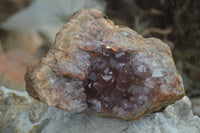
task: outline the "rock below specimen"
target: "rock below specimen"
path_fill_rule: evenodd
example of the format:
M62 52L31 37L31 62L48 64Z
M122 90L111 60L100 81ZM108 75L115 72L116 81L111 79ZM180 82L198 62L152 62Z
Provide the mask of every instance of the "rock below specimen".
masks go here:
M25 78L27 91L34 98L46 103L51 106L55 106L64 110L75 113L81 113L107 117L117 117L126 120L134 120L152 112L157 111L166 106L173 103L184 96L184 90L179 76L177 73L172 57L170 49L166 44L155 38L144 38L136 33L136 32L126 27L116 25L103 14L99 11L92 9L89 10L81 9L71 17L68 23L66 23L57 35L55 44L49 51L46 56L41 59L38 63L28 66Z
M189 99L185 96L180 100L177 101L173 104L168 106L163 112L159 112L151 114L136 121L130 121L130 122L119 120L121 119L104 118L92 116L87 116L83 114L73 114L69 112L64 111L54 107L48 106L46 104L38 102L30 97L28 95L26 92L12 90L4 87L0 87L0 133L199 133L200 129L200 117L194 116L191 110L191 103Z

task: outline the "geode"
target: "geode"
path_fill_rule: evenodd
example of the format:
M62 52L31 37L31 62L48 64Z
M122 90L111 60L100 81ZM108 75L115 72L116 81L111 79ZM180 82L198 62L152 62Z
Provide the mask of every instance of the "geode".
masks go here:
M75 113L84 113L89 115L93 115L107 117L114 117L121 118L125 120L135 120L152 112L158 111L163 108L181 98L185 95L180 76L177 72L173 60L170 48L164 43L158 39L154 38L144 38L131 29L127 27L116 25L101 12L94 9L82 9L75 13L61 29L59 33L57 34L55 43L52 48L48 51L47 55L41 59L38 63L28 66L25 77L27 92L33 97L51 106L54 106L67 111Z

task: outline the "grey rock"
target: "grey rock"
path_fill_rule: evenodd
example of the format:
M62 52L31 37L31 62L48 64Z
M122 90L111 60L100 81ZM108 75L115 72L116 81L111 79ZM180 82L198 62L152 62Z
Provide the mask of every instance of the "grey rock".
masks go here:
M191 99L192 105L192 109L194 114L200 116L200 98L198 97L193 98Z
M28 96L27 92L23 92L11 90L4 87L0 87L0 132L5 133L9 133L13 132L18 133L30 133L34 132L49 133L189 133L200 133L200 119L197 115L196 117L191 110L191 103L189 99L185 96L180 100L169 106L162 112L158 112L153 114L148 115L136 121L132 121L128 122L120 119L108 118L104 118L92 116L88 116L83 114L74 114L63 111L54 107L47 106L46 104L40 103Z
M37 0L34 2L27 8L18 12L5 21L1 24L1 28L8 30L27 31L39 31L44 33L50 38L52 43L54 42L55 36L63 24L65 24L68 19L68 17L72 15L73 13L79 9L84 8L93 8L98 9L103 11L106 6L106 2L102 0ZM16 0L18 1L23 1L21 0ZM2 1L6 1L8 0L4 0Z

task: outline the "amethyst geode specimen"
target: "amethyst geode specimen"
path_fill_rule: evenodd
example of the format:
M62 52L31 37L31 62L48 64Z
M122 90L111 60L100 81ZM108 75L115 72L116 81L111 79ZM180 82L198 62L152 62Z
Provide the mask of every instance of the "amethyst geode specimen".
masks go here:
M184 90L174 64L170 49L166 44L155 38L144 38L136 33L136 32L126 27L116 25L103 14L100 11L92 9L88 10L82 9L73 15L68 22L61 29L56 38L55 44L48 52L46 56L41 59L38 63L28 66L25 78L27 91L34 98L46 103L51 106L55 106L64 110L76 113L81 113L109 117L117 117L126 120L134 120L154 111L157 111L183 97L184 95Z

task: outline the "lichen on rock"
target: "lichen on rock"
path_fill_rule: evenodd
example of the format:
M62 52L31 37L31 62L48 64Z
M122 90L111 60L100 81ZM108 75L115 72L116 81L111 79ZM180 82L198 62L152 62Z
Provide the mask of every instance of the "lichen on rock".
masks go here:
M82 9L75 13L65 25L61 29L59 33L57 34L55 44L49 51L46 56L41 59L38 63L28 66L25 77L27 92L33 97L52 106L54 106L73 113L83 113L93 115L108 117L117 117L126 120L136 120L149 113L157 111L183 97L185 93L182 85L180 77L177 72L174 64L170 48L164 43L158 39L152 38L144 38L128 27L120 26L116 25L101 12L94 9Z

